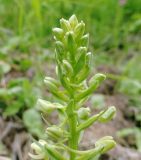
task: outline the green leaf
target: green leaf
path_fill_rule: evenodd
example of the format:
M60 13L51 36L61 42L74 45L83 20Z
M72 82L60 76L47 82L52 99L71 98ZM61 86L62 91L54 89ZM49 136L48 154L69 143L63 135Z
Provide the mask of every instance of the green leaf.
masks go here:
M34 109L30 109L26 111L23 113L23 121L25 125L28 129L30 133L39 137L41 137L43 134L43 126L40 114L35 110Z
M5 61L0 61L0 74L4 74L8 73L11 69L11 66L7 63L3 62Z
M10 106L9 104L4 112L4 115L7 116L12 116L19 112L19 111L23 106L23 104L19 101L15 101L10 103L12 104Z

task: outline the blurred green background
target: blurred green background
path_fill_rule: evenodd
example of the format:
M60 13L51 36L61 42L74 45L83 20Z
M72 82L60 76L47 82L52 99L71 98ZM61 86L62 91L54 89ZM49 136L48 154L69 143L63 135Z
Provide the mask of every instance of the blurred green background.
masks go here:
M114 93L120 93L126 95L129 99L129 103L138 108L141 108L141 0L63 0L0 0L0 112L3 117L14 117L16 116L23 120L25 125L30 132L40 137L42 133L42 124L40 116L34 109L37 97L43 97L47 94L44 93L43 79L47 74L51 76L54 71L54 43L52 33L52 28L58 26L60 17L67 18L75 13L79 20L83 20L86 24L86 29L90 34L90 49L94 54L94 66L107 66L115 69L119 74L107 73L107 77L116 80L117 82L114 88ZM137 118L141 121L141 114L137 114ZM36 124L30 124L31 120ZM35 116L30 116L34 114Z

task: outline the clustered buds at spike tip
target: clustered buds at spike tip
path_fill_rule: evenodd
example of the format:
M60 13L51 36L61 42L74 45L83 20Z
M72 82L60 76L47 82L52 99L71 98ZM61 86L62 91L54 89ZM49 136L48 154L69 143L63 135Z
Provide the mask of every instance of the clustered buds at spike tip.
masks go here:
M60 22L60 28L54 28L53 30L55 42L55 56L57 65L56 68L56 73L59 80L49 77L45 77L44 82L50 92L58 99L55 103L40 99L38 99L37 104L37 109L44 114L48 114L56 110L58 115L59 120L57 125L49 125L46 130L47 137L46 141L42 140L32 143L31 147L34 151L34 154L30 154L31 158L35 159L50 160L89 160L93 158L98 158L98 156L108 151L113 148L116 144L112 137L106 137L102 138L95 143L94 148L86 151L79 151L79 143L83 136L85 129L89 127L96 122L104 123L110 121L114 116L117 109L113 106L108 108L95 115L91 116L91 112L90 108L82 106L89 97L100 85L104 81L106 77L104 74L98 73L93 76L90 80L87 80L88 76L90 72L91 65L92 53L88 51L89 39L89 34L85 33L85 24L83 21L79 22L76 16L72 15L69 20L61 19Z

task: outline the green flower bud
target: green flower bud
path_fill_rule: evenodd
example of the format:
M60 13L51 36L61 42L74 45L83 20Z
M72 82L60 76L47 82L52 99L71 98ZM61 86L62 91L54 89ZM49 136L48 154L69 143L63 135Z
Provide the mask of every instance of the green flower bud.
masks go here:
M106 76L104 74L98 73L96 74L90 79L89 84L89 85L93 85L91 84L95 83L96 80L99 84L100 83L106 79Z
M81 72L76 75L76 82L77 84L80 83L86 79L90 72L90 68L89 65L85 65L81 71L79 71Z
M59 70L58 72L58 66L56 66L55 71L57 76L59 77L59 72L58 74Z
M32 143L31 146L32 149L36 151L37 154L40 154L42 151L41 145L40 147L37 143Z
M81 71L76 75L76 83L80 83L86 79L90 72L90 66L91 56L91 52L88 52L85 57L85 64Z
M110 107L106 110L108 111L104 111L106 112L100 117L99 117L98 121L101 122L109 122L114 116L116 112L116 108L113 106L111 107Z
M85 64L85 60L87 49L86 47L80 47L78 51L79 57L76 64L74 68L75 75L78 75L76 74L80 72L80 70L82 70Z
M69 31L71 32L67 32L65 36L66 42L67 47L70 52L72 52L73 52L75 44L74 37L74 35L73 31ZM73 53L71 53L71 54L72 54Z
M65 131L63 130L59 127L54 125L55 126L48 127L46 131L46 132L52 139L57 140L63 138L68 138L69 134Z
M57 40L59 40L63 39L64 33L62 29L60 28L53 28L53 32Z
M64 158L62 154L61 154L57 151L55 146L51 145L46 145L45 148L47 152L48 153L50 158L49 159L63 160L66 160L66 158Z
M35 151L36 155L34 155L30 153L29 154L30 157L34 159L47 159L48 160L48 156L47 158L46 155L44 148L46 144L47 146L47 142L43 140L39 140L39 142L35 142L31 144L31 148Z
M94 115L86 120L84 121L86 122L84 122L77 127L77 132L79 132L87 128L97 121L99 118L105 111L103 111L98 114Z
M74 15L73 15L69 18L69 22L72 28L75 28L78 23L77 17Z
M62 18L60 21L61 28L66 32L71 30L71 25L70 27L69 21L66 20Z
M89 41L89 34L84 35L81 39L81 45L84 46L88 47Z
M85 30L85 25L83 21L81 21L75 28L74 32L75 34L76 39L80 39L83 35Z
M74 64L75 62L75 58L76 48L76 44L74 39L74 35L73 31L69 31L71 32L67 32L65 36L65 39L68 52L69 56L68 58L69 58L71 64Z
M79 47L77 53L78 51L78 56L81 57L79 56L84 55L85 58L87 51L87 47L81 47L83 46ZM79 59L79 58L78 57L78 59Z
M88 108L80 108L78 111L78 117L83 120L89 119L88 118L90 115L90 109Z
M56 46L56 51L58 54L62 54L64 51L64 46L62 42L58 41L55 42Z
M64 109L65 107L58 103L52 103L48 101L40 99L38 99L37 104L37 109L45 113L48 113L53 111L57 109Z
M45 78L44 82L47 86L49 91L55 96L60 99L66 101L68 100L66 96L61 92L58 91L58 87L56 86L57 85L52 82L53 81L47 80Z
M72 92L72 88L70 84L70 80L67 76L66 78L66 75L62 75L61 79L60 80L64 88L65 88L71 93Z
M71 65L67 60L63 60L62 64L63 66L64 71L65 69L65 73L68 77L69 76L73 73L73 69Z
M104 153L115 147L116 143L113 139L113 137L107 136L105 137L104 137L99 140L95 143L95 146L98 147L102 146L103 148L102 153Z
M58 88L60 85L59 81L58 81L55 79L51 77L45 77L44 81L45 80L46 80L50 81L56 85Z
M85 63L90 66L92 57L92 53L90 52L89 51L86 55L86 59Z
M42 152L42 148L45 147L43 146L47 144L46 141L42 140L39 140L39 142L35 142L31 144L31 148L34 150L35 150L36 153L39 154Z
M48 89L52 92L57 92L58 90L58 89L55 83L49 80L45 79L44 78L44 83L47 85Z
M56 41L55 44L56 53L57 53L56 57L60 62L63 58L64 54L64 46L62 42L58 41Z

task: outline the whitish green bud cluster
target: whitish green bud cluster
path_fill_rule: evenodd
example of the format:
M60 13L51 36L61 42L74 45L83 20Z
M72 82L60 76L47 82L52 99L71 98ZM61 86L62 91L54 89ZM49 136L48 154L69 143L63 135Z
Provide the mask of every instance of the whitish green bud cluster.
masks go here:
M91 56L92 56L90 52L88 52L89 35L85 33L85 25L83 21L79 23L75 15L73 15L69 20L61 19L60 22L61 28L55 28L53 29L54 35L56 42L56 51L57 69L57 73L60 79L63 86L71 92L72 89L73 91L74 86L68 86L68 83L73 83L77 84L74 88L79 88L78 84L86 79L89 73L90 69L90 64Z
M90 80L87 80L88 76L90 72L91 58L92 54L88 50L89 38L89 34L85 34L85 25L83 21L79 22L78 21L75 15L72 15L69 20L61 19L60 22L60 28L55 28L53 29L55 41L55 56L57 65L56 68L56 73L58 77L58 80L50 77L45 77L44 82L48 89L59 101L55 103L40 99L37 102L37 109L44 114L48 114L52 112L57 111L59 119L58 125L49 125L46 131L47 141L39 140L39 142L34 142L31 146L35 153L35 155L31 154L30 155L33 159L56 160L89 160L96 157L106 152L111 149L115 146L115 142L112 137L105 137L97 141L94 148L86 151L79 151L79 144L83 136L84 130L96 122L104 123L110 121L114 117L116 110L113 106L106 109L95 115L91 116L91 112L90 108L83 106L84 101L98 88L101 83L105 80L106 76L100 73L95 74Z

